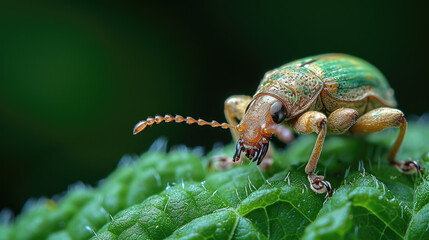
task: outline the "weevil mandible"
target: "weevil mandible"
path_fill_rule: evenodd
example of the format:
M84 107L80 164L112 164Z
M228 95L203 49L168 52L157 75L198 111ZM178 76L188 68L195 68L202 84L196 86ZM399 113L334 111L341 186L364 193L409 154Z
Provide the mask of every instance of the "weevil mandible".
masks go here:
M324 54L301 59L287 64L266 73L253 97L247 96L232 96L225 101L225 115L228 123L208 122L187 117L167 115L163 117L157 116L138 123L134 129L134 135L143 130L146 126L165 121L185 122L189 124L208 125L232 130L233 139L237 142L233 159L234 163L243 155L260 164L267 153L270 140L273 134L286 143L292 140L291 128L299 134L317 133L318 137L305 169L312 190L317 193L327 192L327 196L332 196L332 188L329 182L325 180L323 176L316 175L315 171L326 134L337 135L347 133L369 133L376 132L389 128L399 128L399 134L388 154L387 161L403 173L424 172L423 168L415 161L398 162L395 158L404 138L407 126L407 122L402 112L397 109L393 91L382 73L375 67L369 63L359 58L344 54Z

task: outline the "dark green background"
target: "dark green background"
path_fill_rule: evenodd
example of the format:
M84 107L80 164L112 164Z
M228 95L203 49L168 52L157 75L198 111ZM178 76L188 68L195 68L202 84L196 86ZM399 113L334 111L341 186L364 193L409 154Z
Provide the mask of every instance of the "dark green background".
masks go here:
M93 185L115 168L123 154L139 154L147 150L151 143L160 136L167 136L171 145L204 146L208 151L215 142L228 143L231 139L228 131L206 127L168 124L153 127L136 136L131 135L134 124L148 116L166 113L188 115L205 119L223 121L223 101L232 94L253 94L264 72L301 57L330 52L344 52L364 58L379 67L389 80L396 93L400 108L408 115L415 114L420 115L428 110L428 13L427 8L417 2L395 3L391 1L353 1L317 2L301 1L270 3L256 2L228 3L156 3L148 4L123 1L115 4L67 3L0 4L0 209L7 207L18 213L27 198L53 195L65 191L69 184L79 181Z

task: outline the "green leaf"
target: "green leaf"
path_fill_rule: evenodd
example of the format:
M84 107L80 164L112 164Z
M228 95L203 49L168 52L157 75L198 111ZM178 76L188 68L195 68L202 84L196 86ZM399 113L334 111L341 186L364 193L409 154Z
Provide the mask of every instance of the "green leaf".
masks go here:
M410 221L409 228L407 234L407 239L429 239L429 182L425 180L422 184L417 187L415 197L414 211L414 215L411 222Z
M0 224L0 235L5 239L95 239L290 239L429 239L429 178L427 173L423 176L401 174L385 160L389 148L397 135L397 131L387 131L364 138L327 137L318 167L319 174L325 175L336 190L333 196L325 201L323 195L316 194L311 190L303 169L311 152L315 140L314 136L300 137L283 152L277 149L272 167L269 171L263 171L254 164L247 163L222 171L207 168L210 157L220 155L232 156L233 144L208 154L206 158L200 158L188 150L174 151L167 154L159 151L151 151L144 154L138 159L122 165L96 188L78 187L70 191L59 201L41 200L17 217L16 221ZM410 123L402 151L398 156L401 160L410 157L417 159L427 170L429 166L428 124L416 124Z
M320 239L328 239L330 233L326 232L326 228L318 228L319 221L324 222L334 212L344 213L347 209L347 216L341 215L342 222L336 224L342 226L348 226L352 223L352 231L346 232L346 238L354 238L359 239L374 238L378 239L382 238L399 239L404 238L407 230L408 223L410 222L412 214L408 206L404 203L397 200L392 192L380 181L374 177L374 175L355 173L346 179L347 183L338 189L333 197L322 208L316 221L308 227L306 234L306 238L312 234L318 235ZM324 234L315 234L314 230L325 231Z
M351 211L351 203L347 203L342 206L328 212L320 216L317 220L307 227L306 232L304 239L343 239L345 235L349 232L352 224Z

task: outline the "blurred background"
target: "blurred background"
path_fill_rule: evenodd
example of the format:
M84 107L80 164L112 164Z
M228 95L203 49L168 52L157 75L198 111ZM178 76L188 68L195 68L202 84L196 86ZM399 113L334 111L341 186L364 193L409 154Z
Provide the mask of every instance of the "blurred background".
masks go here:
M153 141L161 136L167 136L170 145L203 146L208 152L216 142L228 143L232 140L229 131L207 127L189 126L185 124L164 124L150 128L136 136L132 135L133 125L149 116L168 113L212 120L224 121L223 102L229 95L240 94L252 95L265 72L293 60L321 53L340 52L352 54L367 60L382 70L395 90L400 109L407 115L420 115L428 110L428 39L429 23L427 7L411 1L396 4L391 1L320 1L313 3L306 1L267 3L260 1L240 3L136 3L128 2L95 4L62 1L57 3L0 3L0 192L0 209L8 207L18 214L27 198L50 197L66 190L68 185L80 181L93 185L113 171L124 154L139 154L147 150Z

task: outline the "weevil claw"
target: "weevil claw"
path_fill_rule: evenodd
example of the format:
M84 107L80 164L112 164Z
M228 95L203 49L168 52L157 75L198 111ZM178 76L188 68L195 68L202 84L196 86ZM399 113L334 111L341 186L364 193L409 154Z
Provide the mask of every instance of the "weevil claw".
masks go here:
M322 176L317 175L313 173L312 173L308 175L308 179L310 183L310 188L316 193L323 194L321 193L327 192L326 198L331 197L333 193L333 191L330 183L329 182L329 181L324 180L324 177Z
M326 187L327 191L327 193L325 197L326 198L332 197L333 191L329 182L324 180L322 180L321 183Z
M416 171L422 174L423 174L425 169L416 161L412 160L409 159L409 160L399 163L400 162L395 162L395 166L399 171L407 174L411 174L415 172Z

